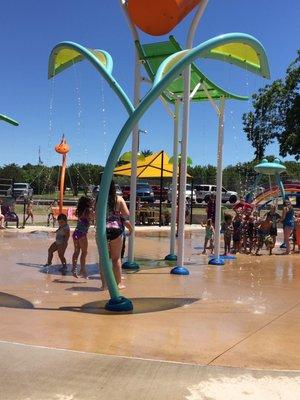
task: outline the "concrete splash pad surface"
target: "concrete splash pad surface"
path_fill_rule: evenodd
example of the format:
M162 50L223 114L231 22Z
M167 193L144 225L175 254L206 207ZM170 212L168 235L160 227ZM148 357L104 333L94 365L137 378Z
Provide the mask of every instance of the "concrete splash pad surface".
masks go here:
M179 399L196 400L293 400L299 398L300 386L300 374L296 372L273 372L246 370L224 367L217 367L154 361L58 350L11 344L0 344L0 352L4 361L1 368L3 372L0 377L1 389L1 400L118 400L122 399L137 400L175 400Z
M222 267L212 267L207 265L206 257L199 255L202 250L193 249L203 243L201 234L193 234L186 239L187 262L191 275L187 277L174 277L169 274L169 270L162 261L156 269L153 262L137 273L126 274L124 295L134 300L135 310L133 314L123 315L108 314L104 309L107 293L99 291L100 284L96 263L97 259L94 241L90 240L88 263L92 279L87 281L59 274L55 266L46 274L40 271L53 236L45 233L29 234L13 234L8 231L3 234L0 240L1 261L0 306L1 323L0 340L0 352L2 360L6 360L1 367L4 392L8 395L2 399L48 399L77 400L109 397L94 397L90 394L80 395L75 386L68 391L55 392L55 387L43 395L26 392L18 391L14 381L22 358L27 359L24 380L29 367L34 371L40 363L51 373L43 378L50 384L53 377L62 388L68 387L66 379L72 387L74 368L84 382L92 358L100 369L109 361L113 366L110 383L121 384L113 379L132 379L124 371L133 367L138 380L144 376L144 383L152 387L156 377L160 393L169 388L165 396L153 395L144 398L219 399L213 390L223 391L242 382L241 387L246 383L238 379L246 379L249 385L260 377L262 386L267 390L266 376L272 377L270 386L270 398L277 399L271 389L277 383L284 388L288 384L279 377L291 377L288 373L273 374L270 370L300 370L300 347L299 343L300 321L300 255L284 256L239 256L237 261L231 262ZM151 236L137 238L137 256L142 259L161 259L167 252L168 239ZM203 367L198 365L223 366L269 370L259 373L225 368ZM131 387L131 396L123 397L130 399L140 398L140 387L136 384ZM196 364L188 365L135 360L131 358L137 358ZM94 376L95 391L102 381L97 379L104 372L97 369L97 374L92 373L88 381ZM170 382L172 376L178 390L178 397L171 395ZM68 356L74 364L71 368L57 367L56 362L68 364ZM264 391L252 393L253 399L267 398ZM14 345L9 342L51 348L45 349ZM52 348L80 351L85 353L61 352ZM66 255L71 258L73 247L71 242ZM63 354L62 361L56 360L56 354ZM299 385L293 372L291 380ZM102 355L124 356L130 359ZM285 392L283 397L277 398L290 399ZM80 367L84 359L86 367ZM8 371L14 371L14 378ZM248 393L247 400L253 400Z

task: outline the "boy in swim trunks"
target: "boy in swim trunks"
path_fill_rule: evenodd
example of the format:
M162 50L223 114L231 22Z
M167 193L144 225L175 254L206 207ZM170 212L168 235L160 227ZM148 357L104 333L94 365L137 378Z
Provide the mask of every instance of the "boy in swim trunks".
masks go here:
M270 230L272 226L272 219L271 221L268 217L264 220L262 220L258 226L258 235L257 233L258 238L257 247L255 255L259 255L259 252L262 248L265 243L266 245L268 250L270 251L270 255L272 254L272 250L274 246L275 245L271 246L271 239L273 244L272 236L271 238L270 234Z

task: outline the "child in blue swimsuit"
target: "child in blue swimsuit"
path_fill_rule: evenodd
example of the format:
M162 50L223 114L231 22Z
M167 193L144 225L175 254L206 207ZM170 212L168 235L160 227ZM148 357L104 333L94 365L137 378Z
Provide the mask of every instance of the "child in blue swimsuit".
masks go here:
M284 205L282 216L282 220L284 236L284 242L286 246L286 250L284 254L288 255L289 253L290 255L290 235L292 234L294 227L294 221L295 219L294 210L289 200L285 200Z
M206 251L208 243L209 241L209 247L211 251L211 253L213 253L214 247L214 237L215 231L212 223L212 219L207 219L207 220L206 224L201 224L204 228L205 226L205 232L204 249L202 253L202 254L206 254Z
M90 224L90 220L93 220L92 202L90 198L83 196L79 199L76 211L76 215L78 219L77 225L73 233L74 251L72 259L73 268L72 269L72 273L74 277L78 278L77 267L77 262L80 254L80 275L84 278L88 279L86 268L86 260L88 245L88 241L87 236Z

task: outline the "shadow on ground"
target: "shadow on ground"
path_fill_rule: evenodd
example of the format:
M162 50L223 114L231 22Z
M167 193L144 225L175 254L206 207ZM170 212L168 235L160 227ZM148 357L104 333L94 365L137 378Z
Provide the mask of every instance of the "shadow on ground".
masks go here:
M32 263L18 262L17 265L27 267L39 269L39 272L45 274L62 276L61 272L58 270L61 268L61 264L54 264L48 267L46 267L40 264L34 263ZM97 264L87 264L86 267L89 275L94 275L99 274L99 268ZM71 267L72 266L68 265L68 271L67 276L72 276L71 271Z
M30 302L20 297L2 292L0 292L0 307L12 308L21 309L35 309L34 305Z
M50 311L67 311L93 314L114 315L119 315L119 313L108 312L105 308L106 300L97 301L84 304L81 306L64 306L57 308L42 308L36 307L29 301L17 296L2 292L0 292L0 307L22 309L26 309ZM197 298L156 298L137 298L131 299L134 305L134 309L132 312L128 312L125 314L137 314L157 312L169 310L181 307L186 307L201 299ZM93 289L92 291L99 290L96 288L75 288L78 289L83 289L88 290Z

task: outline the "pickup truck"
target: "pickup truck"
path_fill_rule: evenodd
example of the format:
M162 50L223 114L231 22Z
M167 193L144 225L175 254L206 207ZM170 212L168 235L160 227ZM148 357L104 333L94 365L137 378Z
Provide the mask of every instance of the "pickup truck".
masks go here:
M12 196L16 198L32 198L33 194L33 189L30 185L29 183L14 183L8 190L7 194L8 196Z
M194 187L196 191L196 194L197 202L203 202L203 201L207 203L211 194L216 194L216 185L202 184L195 184ZM238 201L238 196L237 192L231 191L228 190L223 187L222 188L222 202L225 203L229 201L232 204L236 203L237 199Z

